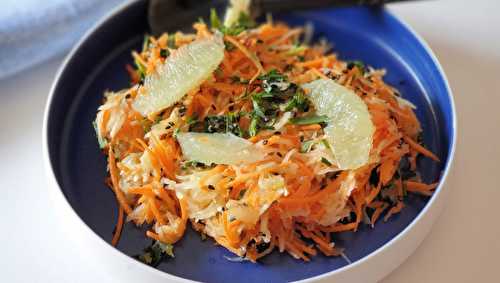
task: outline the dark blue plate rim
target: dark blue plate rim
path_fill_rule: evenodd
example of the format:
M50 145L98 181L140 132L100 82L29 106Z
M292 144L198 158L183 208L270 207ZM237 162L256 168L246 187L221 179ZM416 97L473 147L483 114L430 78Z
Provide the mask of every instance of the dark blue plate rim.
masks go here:
M68 64L83 44L104 24L117 16L128 7L141 0L127 1L116 7L92 26L74 46L65 58L57 72L50 90L48 98L45 106L42 131L44 167L50 190L58 196L63 198L65 208L70 211L79 220L82 227L93 236L103 248L110 250L116 255L121 257L125 257L131 262L135 262L146 271L155 273L163 278L173 280L185 282L193 282L193 281L167 273L139 262L131 258L119 250L112 246L91 229L75 211L65 196L55 175L53 165L52 158L49 152L49 140L48 133L50 116L53 108L53 103L55 95L55 91L66 69ZM453 163L456 149L457 126L456 109L453 94L446 75L436 56L425 40L408 24L386 9L383 10L385 14L408 31L408 32L415 40L430 58L437 70L441 80L445 87L448 98L450 102L452 122L452 134L446 162L440 178L438 187L433 195L412 222L393 238L372 252L355 262L331 271L299 281L300 282L305 282L325 279L333 275L345 272L365 264L372 259L376 257L389 247L404 238L424 217L436 201L443 193L443 186L447 179ZM51 184L56 184L56 188Z

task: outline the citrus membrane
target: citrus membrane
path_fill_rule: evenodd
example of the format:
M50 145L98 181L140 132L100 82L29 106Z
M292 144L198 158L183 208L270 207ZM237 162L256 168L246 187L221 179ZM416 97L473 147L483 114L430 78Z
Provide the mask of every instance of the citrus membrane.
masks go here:
M366 105L363 100L352 91L341 85L331 80L324 79L320 79L302 86L305 90L309 92L309 97L319 115L326 115L328 118L328 125L324 130L334 155L339 168L345 170L352 169L356 169L368 163L369 155L372 145L374 129L370 114Z
M224 56L224 44L221 35L215 35L210 37L197 40L181 47L177 50L173 52L171 56L166 59L165 63L159 66L156 73L146 76L144 83L144 93L137 96L133 102L133 108L144 116L149 116L159 112L174 104L190 91L197 87L213 73L222 61Z
M184 156L187 160L201 162L207 164L217 164L234 165L245 162L253 162L261 160L264 156L263 152L252 143L244 139L229 133L198 133L191 132L187 133L177 133L177 139L180 145Z

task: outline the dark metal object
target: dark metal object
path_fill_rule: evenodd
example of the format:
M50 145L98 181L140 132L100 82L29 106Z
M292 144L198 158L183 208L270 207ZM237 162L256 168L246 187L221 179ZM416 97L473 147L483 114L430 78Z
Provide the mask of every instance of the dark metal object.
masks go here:
M148 18L152 33L156 35L166 31L186 29L190 27L192 23L200 18L207 20L210 8L215 8L220 14L224 11L229 1L227 0L149 0ZM344 6L361 5L378 6L393 2L403 2L412 0L253 0L251 5L252 17L258 17L265 13L291 12L290 11L311 9L328 8Z

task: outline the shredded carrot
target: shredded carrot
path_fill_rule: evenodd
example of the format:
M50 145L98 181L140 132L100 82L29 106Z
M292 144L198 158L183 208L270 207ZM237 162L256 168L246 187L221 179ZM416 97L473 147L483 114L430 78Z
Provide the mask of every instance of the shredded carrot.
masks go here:
M424 184L418 174L417 156L422 155L439 162L438 157L414 140L423 131L413 110L398 101L396 90L384 82L384 70L371 70L365 74L361 68L340 60L324 44L296 46L304 30L269 21L257 28L234 35L224 35L225 46L223 59L213 73L187 91L181 99L158 112L145 115L136 111L134 101L137 95L148 95L148 89L141 82L145 77L150 76L180 48L194 41L212 36L213 30L201 22L193 25L195 32L191 34L177 33L148 38L143 51L131 53L139 68L126 66L133 86L119 93L109 93L98 111L98 136L106 141L109 171L108 185L114 192L118 205L118 218L111 243L118 244L126 216L136 225L150 224L153 228L146 232L146 237L168 244L177 243L185 234L188 219L195 230L213 237L217 244L240 256L255 262L275 249L307 262L319 252L329 257L343 254L334 241L336 233L355 232L367 221L373 227L382 216L385 221L403 210L407 192L431 197L438 183ZM327 135L321 124L295 125L285 120L284 113L289 112L293 117L314 114L315 109L307 107L311 93L299 86L318 79L331 80L352 90L365 103L374 127L368 163L354 170L343 170L323 160L334 160L336 147L322 147L320 142ZM184 154L176 135L183 132L231 133L249 141L248 145L260 150L264 157L235 164L199 164ZM414 177L408 180L401 175L409 168ZM410 165L402 169L407 159Z
M375 223L381 215L389 205L387 203L383 203L381 206L377 207L373 213L371 218L370 220L372 228L374 227Z
M124 210L120 205L119 207L118 218L117 222L113 236L111 243L114 247L115 246L117 245L120 238L123 227L124 221Z
M329 78L321 72L315 68L313 68L312 71L319 77L323 79L327 79L328 80Z
M127 193L140 195L145 195L149 197L154 197L155 195L150 185L147 185L147 186L132 188L130 188Z
M326 58L320 58L316 59L309 61L297 63L298 66L308 68L312 68L323 67L323 65L328 61L324 59Z
M149 203L149 207L150 207L152 212L155 217L157 222L161 225L165 225L166 223L158 208L158 206L155 199L151 198L150 197Z
M161 241L161 239L159 235L153 232L148 230L146 233L146 234L148 237L157 241Z
M343 224L336 225L331 227L326 227L322 229L323 231L328 232L342 232L347 231L354 230L357 228L358 224L354 222L353 223Z
M425 148L410 138L406 136L402 137L405 141L407 143L418 152L422 154L427 157L428 157L437 162L439 162L440 161L438 157L430 151Z
M130 214L132 211L123 194L119 186L115 157L112 148L112 146L110 146L108 152L108 161L111 178L113 191L114 191L118 201L127 214Z
M254 81L260 74L264 74L266 72L265 71L262 66L261 63L255 54L250 51L245 47L237 40L234 38L230 36L226 35L225 39L237 47L241 52L247 56L250 61L254 64L257 69L257 73L254 76L250 81L250 83Z
M395 207L394 205L387 213L384 218L384 221L386 221L394 214L398 213L402 210L404 206L403 202L398 202Z
M301 130L306 131L318 131L322 129L321 125L317 124L311 124L313 125L309 125L301 126Z
M422 183L410 181L406 181L405 180L404 185L406 187L407 191L421 194L426 195L432 195L432 191L434 191L438 184L439 183L430 184L430 185Z
M372 188L369 194L369 195L366 196L365 201L368 206L377 196L380 192L381 188L381 184L380 184L374 188Z

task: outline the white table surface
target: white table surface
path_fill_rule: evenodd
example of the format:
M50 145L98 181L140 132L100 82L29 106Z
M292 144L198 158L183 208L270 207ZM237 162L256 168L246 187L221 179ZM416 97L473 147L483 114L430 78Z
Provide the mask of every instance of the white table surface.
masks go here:
M395 271L382 281L386 283L407 282L499 282L498 271L500 267L500 229L499 212L500 184L494 181L500 174L497 170L500 159L500 37L500 1L486 1L451 0L447 1L426 1L391 5L391 10L404 19L427 40L441 62L448 76L455 95L458 117L458 144L455 166L449 181L451 192L448 204L432 231L415 253ZM92 258L80 255L80 247L69 238L64 228L60 226L48 197L41 157L41 130L43 111L48 92L56 71L62 61L61 57L6 80L0 80L0 156L4 157L0 165L0 207L2 216L0 234L3 253L0 258L1 282L116 282L104 269L92 264Z

